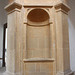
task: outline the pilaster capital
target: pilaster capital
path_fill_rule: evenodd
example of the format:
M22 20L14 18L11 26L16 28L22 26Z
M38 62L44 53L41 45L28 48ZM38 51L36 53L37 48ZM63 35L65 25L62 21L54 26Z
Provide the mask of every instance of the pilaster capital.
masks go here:
M5 9L8 13L9 12L13 11L15 9L19 9L19 11L22 7L22 4L21 4L17 2L13 2L9 4L5 7Z
M67 14L70 10L70 8L67 4L63 3L58 3L54 5L55 8L57 12L61 11Z

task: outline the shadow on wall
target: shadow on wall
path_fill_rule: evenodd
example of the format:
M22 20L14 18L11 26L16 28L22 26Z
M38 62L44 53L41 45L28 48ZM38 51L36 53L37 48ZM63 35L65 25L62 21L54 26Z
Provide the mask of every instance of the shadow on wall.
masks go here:
M0 0L0 58L2 58L3 54L3 26L6 22L7 24L7 14L5 10L4 11L4 7L8 4L8 0ZM0 60L0 67L2 67L2 60Z
M69 17L72 24L75 29L75 0L69 0L68 2L68 6L69 5L71 9L69 13Z
M72 71L75 71L75 0L68 0L68 5L69 5L71 9L69 13L69 20L68 18L69 26L69 36L70 48L70 59L71 67Z

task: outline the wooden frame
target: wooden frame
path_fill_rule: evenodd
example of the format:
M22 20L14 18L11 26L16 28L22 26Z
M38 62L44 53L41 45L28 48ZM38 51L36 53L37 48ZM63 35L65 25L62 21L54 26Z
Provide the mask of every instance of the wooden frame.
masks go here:
M5 67L5 41L6 33L7 23L4 24L3 35L3 52L2 63L3 61L2 66L3 67Z

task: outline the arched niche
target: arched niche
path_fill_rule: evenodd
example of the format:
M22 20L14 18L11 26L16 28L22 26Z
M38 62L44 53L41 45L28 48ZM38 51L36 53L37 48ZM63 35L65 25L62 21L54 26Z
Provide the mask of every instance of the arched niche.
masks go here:
M27 16L27 31L26 29L27 32L26 37L27 35L27 39L26 43L27 47L26 45L27 49L27 58L49 58L50 56L50 30L49 17L50 19L49 15L45 10L41 9L33 9L32 12L31 10Z

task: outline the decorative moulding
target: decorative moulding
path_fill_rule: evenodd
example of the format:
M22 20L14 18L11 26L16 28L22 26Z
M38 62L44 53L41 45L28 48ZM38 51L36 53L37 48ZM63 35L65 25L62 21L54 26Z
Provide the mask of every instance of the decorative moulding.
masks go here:
M70 70L68 70L64 72L57 72L57 75L74 75L74 73Z
M31 58L29 59L25 59L22 61L27 62L54 62L54 59L52 58Z
M2 74L4 75L21 75L20 72L15 73L14 71L14 73L7 71Z
M22 5L26 8L28 7L31 8L39 8L37 7L41 8L40 7L48 8L52 8L54 6L52 5Z
M5 10L9 12L15 9L15 8L20 9L22 8L22 4L21 4L17 2L13 2L9 4L5 7Z
M54 5L55 8L57 12L60 11L62 11L66 13L67 14L69 10L70 12L70 8L67 4L63 3L58 3Z

